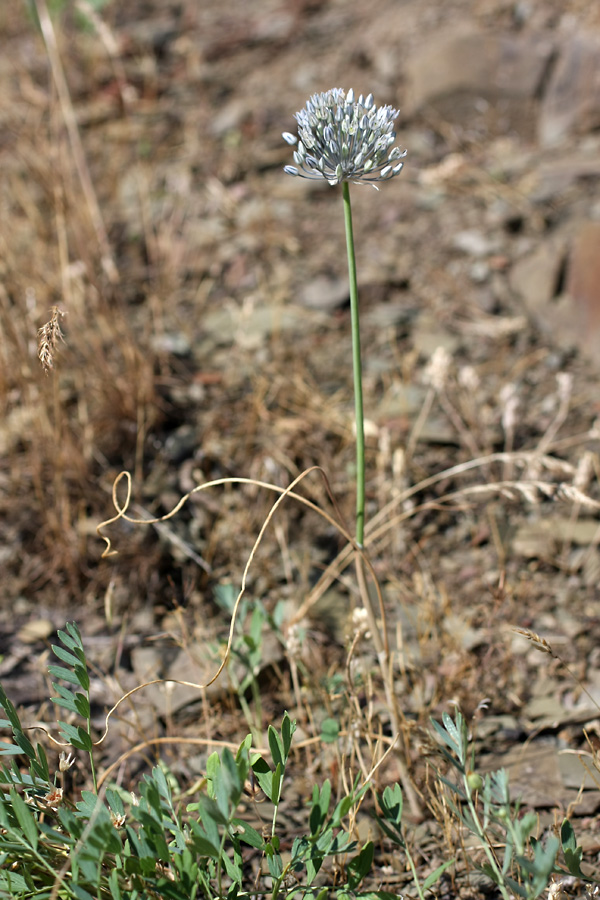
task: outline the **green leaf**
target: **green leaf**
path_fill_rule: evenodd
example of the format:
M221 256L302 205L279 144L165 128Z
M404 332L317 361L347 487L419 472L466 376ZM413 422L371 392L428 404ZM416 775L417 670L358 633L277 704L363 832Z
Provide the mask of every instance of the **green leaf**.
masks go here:
M115 790L107 789L106 792L105 797L109 807L117 816L121 816L125 814L125 808L121 797Z
M74 712L86 719L90 719L90 706L87 696L79 692L74 693L69 689L53 681L53 686L60 696L56 698L50 698L55 704Z
M209 838L206 832L197 822L191 820L190 827L192 832L191 841L195 851L197 852L199 856L211 858L217 860L220 858L220 849Z
M158 788L158 790L161 796L170 803L171 801L171 792L169 788L167 780L163 771L159 766L155 766L152 771L152 776Z
M296 722L291 720L287 712L285 712L282 721L281 734L283 745L284 758L287 760L290 752L292 741L296 728Z
M570 874L579 878L586 879L585 875L582 871L580 866L582 858L583 848L578 845L574 830L569 820L565 818L561 826L561 842L565 863Z
M522 857L517 857L517 861L522 871L528 873L530 877L530 892L535 898L546 888L551 874L554 870L556 858L560 845L559 839L554 835L548 835L545 848L539 840L534 846L534 856L533 860Z
M72 726L60 720L58 723L61 728L61 736L74 747L85 751L89 753L93 751L93 743L88 733L80 726Z
M563 850L568 849L575 852L578 848L575 833L571 823L566 817L562 822L560 835L562 848Z
M91 713L89 701L87 697L83 694L79 692L75 694L75 702L77 711L80 716L85 719L89 720Z
M375 891L371 891L361 892L355 895L357 900L398 900L398 894L382 890Z
M326 718L321 725L321 741L324 743L335 743L339 737L340 727L339 722L332 718Z
M447 869L454 864L455 860L452 859L445 862L437 868L431 873L430 873L421 886L424 892L433 886Z
M252 735L248 734L239 746L236 755L236 760L238 760L243 756L248 754L250 750L252 743Z
M271 844L266 844L265 849L265 853L267 858L267 862L270 874L275 878L279 878L282 874L283 870L283 863L281 857L278 852Z
M31 759L35 759L36 757L35 751L32 744L22 731L14 729L13 734L15 740L23 752Z
M354 891L370 870L373 862L374 852L374 846L372 841L368 841L357 855L348 864L348 886L350 890Z
M312 806L309 821L311 832L311 836L316 836L320 831L324 823L329 810L331 795L331 783L327 778L320 790L317 784L313 786Z
M0 756L20 755L22 752L21 748L14 744L4 741L0 741Z
M207 820L211 821L217 825L228 826L228 818L221 810L217 804L212 798L201 795L199 799L200 811L203 824L208 831L208 825Z
M442 713L442 718L443 724L450 738L459 749L462 745L461 735L462 716L458 710L456 716L456 725L449 713L445 712Z
M112 900L122 900L122 896L119 884L119 874L117 869L112 869L108 878L108 884L111 894Z
M381 798L379 798L379 802L382 812L383 817L399 832L401 831L401 822L403 810L403 797L400 785L396 783L393 787L389 786L386 787Z
M1 685L0 686L0 704L7 714L10 724L13 729L22 730L22 729L19 717L14 706L7 696Z
M74 694L72 690L66 687L55 682L52 682L52 686L63 700L72 702L73 709L75 710L74 701ZM56 699L52 698L53 702L56 702L57 698Z
M209 755L206 764L206 775L208 783L208 790L209 794L214 800L215 792L215 784L221 765L220 758L217 751L215 751Z
M46 782L50 782L50 776L47 758L44 748L39 742L36 747L37 751L37 760L32 760L31 766L36 775Z
M50 665L48 668L48 673L54 678L59 678L72 684L80 686L80 682L76 674L69 669L60 666Z
M262 756L257 756L251 763L252 770L261 789L270 801L273 801L273 773L268 764Z
M36 822L30 810L21 796L16 792L14 788L11 788L9 794L13 809L23 833L30 846L35 850L37 849L39 834Z
M99 801L97 796L94 792L87 790L82 790L81 795L83 800L76 802L76 809L86 817L89 818L94 814Z
M30 886L23 876L15 872L7 872L0 872L0 890L7 892L9 897L15 897L30 890Z
M236 830L238 838L256 849L263 849L265 841L261 834L249 824L238 818L231 819L231 824Z
M57 658L73 667L83 662L80 658L62 647L56 645L52 645L52 650Z
M75 674L78 679L80 685L84 691L88 692L90 687L89 674L88 676L87 668L83 665L77 665L74 669Z
M57 634L64 645L75 651L79 650L83 651L83 644L81 635L76 623L72 622L72 623L67 622L65 626L66 632L59 630L58 629Z
M271 724L268 729L268 741L274 766L280 765L284 767L284 758L283 745L279 736L275 728Z
M281 798L281 792L283 777L283 769L281 764L278 762L272 778L272 793L271 800L274 805L278 805Z
M463 801L467 800L465 793L454 783L438 772L437 775L438 779L444 784L455 794Z
M95 898L79 885L72 884L71 889L75 895L79 900L95 900Z

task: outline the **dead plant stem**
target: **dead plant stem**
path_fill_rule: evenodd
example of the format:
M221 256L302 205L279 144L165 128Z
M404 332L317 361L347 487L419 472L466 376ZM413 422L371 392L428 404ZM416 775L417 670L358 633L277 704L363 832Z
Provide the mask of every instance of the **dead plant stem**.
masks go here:
M81 186L100 249L103 267L111 283L115 284L120 280L101 212L91 178L67 82L61 61L54 29L47 5L46 0L35 0L35 5L63 116L69 139L74 160Z

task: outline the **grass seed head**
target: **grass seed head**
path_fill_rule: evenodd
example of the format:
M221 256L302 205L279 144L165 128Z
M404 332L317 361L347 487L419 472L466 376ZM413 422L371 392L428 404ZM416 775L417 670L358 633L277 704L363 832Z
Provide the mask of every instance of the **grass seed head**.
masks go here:
M51 307L51 319L38 330L38 357L45 372L48 373L54 366L54 359L59 341L64 341L64 337L60 325L60 318L66 314L56 306Z

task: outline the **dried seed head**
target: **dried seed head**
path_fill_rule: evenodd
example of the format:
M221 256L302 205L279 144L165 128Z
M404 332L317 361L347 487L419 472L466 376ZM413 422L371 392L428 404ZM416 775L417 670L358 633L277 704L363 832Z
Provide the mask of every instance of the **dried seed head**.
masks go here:
M288 655L290 659L298 659L301 655L303 630L299 626L298 624L292 624L288 630L286 642L286 647Z
M64 342L64 336L60 327L60 318L66 314L56 306L53 306L51 310L51 317L49 321L38 330L38 357L45 372L47 373L54 367L54 358L59 340Z
M439 346L433 353L429 363L424 372L424 378L437 392L441 392L445 387L448 377L451 364L451 358L449 353L443 346Z
M315 94L307 102L305 108L295 114L298 125L298 137L285 131L282 136L289 145L296 146L294 153L295 166L284 166L286 174L317 180L325 180L333 186L344 182L371 183L388 180L401 172L406 151L393 146L396 136L393 126L399 112L390 106L376 107L371 93L365 99L362 94L355 101L353 89L347 93L338 87L323 93Z
M473 366L465 365L458 371L458 380L461 386L465 388L468 391L473 393L478 390L480 383L479 377Z
M59 758L59 771L64 772L68 770L75 762L75 756L69 752L68 756L65 751L61 751Z
M557 392L561 403L565 404L569 402L572 394L573 378L570 373L563 372L559 372L556 377L557 383Z
M355 637L369 637L368 620L368 615L366 609L362 607L358 607L353 610L352 617L352 624L353 632Z
M589 486L594 474L594 466L596 455L591 451L586 451L580 459L578 463L575 475L574 474L573 484L575 488L581 491L586 490Z
M512 383L508 383L502 389L500 393L500 400L503 405L502 418L502 425L506 433L512 432L517 424L517 413L519 402L516 386Z
M518 628L514 628L513 631L527 638L534 647L544 653L554 656L553 651L548 641L536 633L528 629Z

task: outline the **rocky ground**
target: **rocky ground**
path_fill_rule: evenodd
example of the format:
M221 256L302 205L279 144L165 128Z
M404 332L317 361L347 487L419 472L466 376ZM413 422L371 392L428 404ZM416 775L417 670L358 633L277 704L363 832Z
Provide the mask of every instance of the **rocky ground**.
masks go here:
M345 518L353 513L352 375L343 216L339 191L282 173L292 156L280 133L295 130L293 115L314 91L349 86L399 108L398 143L408 151L404 172L380 189L353 187L368 425L368 545L385 597L389 629L399 665L397 683L411 736L455 700L469 716L488 698L478 728L484 767L508 765L515 790L548 822L572 810L592 865L596 865L598 792L592 757L600 737L598 450L600 311L600 6L578 0L559 2L286 0L107 4L98 17L84 4L66 4L51 20L38 2L41 32L17 0L5 0L0 12L1 318L0 528L3 587L0 676L11 698L37 711L48 696L44 675L50 632L76 617L97 667L98 725L104 705L151 674L203 681L217 656L227 622L214 597L215 584L237 584L274 496L263 490L233 485L194 495L178 515L154 527L116 523L105 528L119 554L105 558L96 525L113 515L111 485L124 468L133 476L131 515L162 516L198 483L224 477L249 477L284 487L309 466L322 465ZM250 570L249 601L307 626L307 686L317 721L328 702L344 720L323 679L342 667L355 589L347 561L330 584L318 579L345 546L333 527L289 501L268 531ZM137 724L125 714L105 759L146 733L198 735L194 689L167 697L158 688L139 695ZM265 636L260 672L265 721L295 706L285 647ZM246 728L227 684L204 697L202 734L242 738ZM36 333L57 305L65 337L46 376L36 357ZM305 495L331 510L320 476L311 473L302 484ZM539 653L513 626L542 634L557 656ZM425 785L416 739L407 752L417 785ZM188 768L202 770L203 754Z

